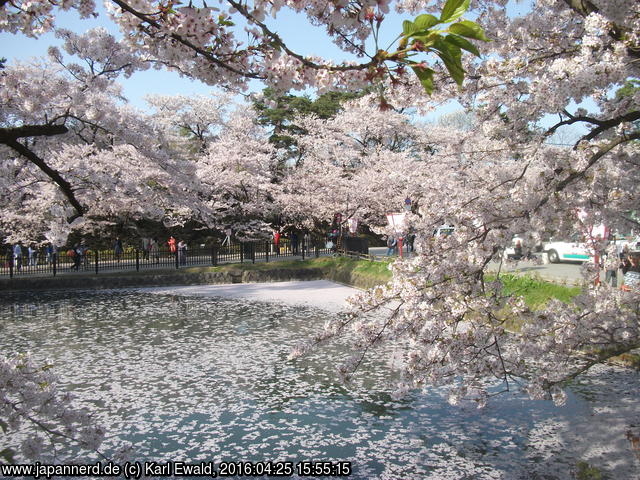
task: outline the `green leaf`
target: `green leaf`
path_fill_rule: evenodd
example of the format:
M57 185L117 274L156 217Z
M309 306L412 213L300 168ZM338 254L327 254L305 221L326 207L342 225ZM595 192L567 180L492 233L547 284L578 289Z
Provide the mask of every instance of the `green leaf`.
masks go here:
M451 76L458 85L461 86L464 79L464 71L461 60L462 55L459 47L453 44L440 40L434 46L437 54L442 60Z
M415 30L415 28L414 23L408 20L404 20L402 25L403 27L403 32L405 36L410 36Z
M424 35L416 35L411 38L413 38L413 42L411 43L415 43L415 41L420 41L425 47L429 47L431 46L443 36L440 36L442 35L430 33L432 34Z
M484 41L490 41L485 35L483 29L479 25L474 22L466 20L464 20L453 24L449 26L448 30L452 33L465 37L479 40Z
M440 22L438 18L432 15L428 14L424 14L417 16L414 22L415 29L414 33L424 30L428 30L429 29Z
M476 46L469 41L457 35L447 35L443 40L471 53L479 57L480 57L480 53Z
M421 83L425 89L426 93L430 95L434 91L433 82L433 78L434 70L425 67L425 68L413 66L411 68L419 79Z
M15 462L15 452L10 448L8 447L0 451L0 457L5 459L8 464L14 464Z
M5 433L5 435L8 431L8 424L2 420L0 420L0 426L2 429L3 433Z
M453 21L462 16L467 10L469 8L470 0L447 0L447 1L443 8L440 18L440 22L444 23Z

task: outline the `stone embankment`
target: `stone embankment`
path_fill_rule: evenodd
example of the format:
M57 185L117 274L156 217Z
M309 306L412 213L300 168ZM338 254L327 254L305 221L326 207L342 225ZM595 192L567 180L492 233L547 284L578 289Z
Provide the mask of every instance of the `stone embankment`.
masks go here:
M96 275L73 275L54 277L22 277L0 280L0 292L66 289L105 289L155 286L215 284L254 283L275 282L299 280L301 281L310 280L328 279L325 270L318 268L274 268L267 270L250 270L232 269L224 271L199 271L191 272L184 270L179 272L173 271L167 271L148 273L131 273Z

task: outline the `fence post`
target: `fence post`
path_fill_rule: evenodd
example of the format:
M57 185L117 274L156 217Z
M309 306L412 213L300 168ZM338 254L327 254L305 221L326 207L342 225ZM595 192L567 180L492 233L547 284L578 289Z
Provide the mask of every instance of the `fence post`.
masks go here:
M255 264L255 255L256 253L255 242L251 242L251 249L252 263Z
M244 242L240 242L239 247L240 245L240 263L243 263L244 257Z
M304 236L303 236L301 244L302 260L305 260L305 252L306 244Z
M269 254L270 242L266 242L265 245L265 258L267 264L269 261Z
M136 267L136 271L139 271L139 262L140 264L139 257L139 251L136 247L135 253Z
M179 251L180 250L176 249L175 254L175 263L176 269L179 269Z
M14 262L14 256L12 252L9 257L9 268L10 278L13 278Z
M95 270L96 276L99 272L99 254L97 248L94 253Z
M53 276L55 277L57 273L57 266L58 254L55 252L53 252L52 255L53 265L52 263L53 269Z
M318 258L319 258L319 249L318 245L316 245L315 250L315 257Z

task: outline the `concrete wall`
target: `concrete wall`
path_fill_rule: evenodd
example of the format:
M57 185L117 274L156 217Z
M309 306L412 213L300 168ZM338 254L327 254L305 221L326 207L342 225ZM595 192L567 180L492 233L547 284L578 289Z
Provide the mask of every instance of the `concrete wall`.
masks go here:
M24 291L66 289L105 289L135 287L176 285L219 284L240 283L256 283L301 280L314 280L326 278L321 269L276 269L266 271L252 270L235 270L223 272L197 272L193 273L183 272L169 272L148 274L96 275L88 275L49 277L22 277L0 280L0 292L13 291Z

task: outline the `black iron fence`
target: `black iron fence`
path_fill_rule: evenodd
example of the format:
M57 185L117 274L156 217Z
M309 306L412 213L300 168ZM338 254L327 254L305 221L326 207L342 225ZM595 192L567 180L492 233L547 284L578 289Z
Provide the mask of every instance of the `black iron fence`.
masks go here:
M31 255L16 255L14 248L8 250L0 266L0 276L51 275L73 272L89 272L97 274L101 272L124 270L134 270L138 271L159 268L182 268L190 266L213 266L224 263L263 262L286 257L306 258L335 253L337 247L327 248L325 242L292 242L288 239L282 239L277 245L273 242L233 242L208 246L191 247L173 250L156 248L148 250L125 248L123 252L117 254L114 250L86 249L80 255L73 249L60 248L57 252L48 252L42 249Z

